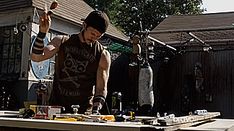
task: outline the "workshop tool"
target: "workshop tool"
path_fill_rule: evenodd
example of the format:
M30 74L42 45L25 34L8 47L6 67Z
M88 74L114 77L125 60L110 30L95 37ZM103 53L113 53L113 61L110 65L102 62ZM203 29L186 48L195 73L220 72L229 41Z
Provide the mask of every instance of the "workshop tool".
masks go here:
M93 115L77 114L79 113L75 114L66 113L64 114L56 114L54 118L54 120L74 121L78 121L93 122L105 123L109 121L115 122L113 121L115 121L115 117L112 115Z
M55 0L51 3L50 8L50 9L47 13L48 15L52 15L53 14L53 10L57 8L58 7L58 3L57 0ZM47 7L45 7L45 11L47 11Z
M71 105L72 110L73 108L73 113L65 113L55 114L54 116L54 120L69 121L79 121L94 122L104 123L108 121L115 121L115 117L112 115L95 115L91 114L91 115L80 114L79 115L78 110L80 107L79 105Z

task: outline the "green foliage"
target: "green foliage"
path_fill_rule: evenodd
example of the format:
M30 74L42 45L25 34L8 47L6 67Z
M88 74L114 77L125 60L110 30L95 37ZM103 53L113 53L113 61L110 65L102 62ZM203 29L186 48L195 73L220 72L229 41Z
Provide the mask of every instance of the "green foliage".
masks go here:
M127 35L129 36L139 31L140 30L151 30L156 27L159 23L169 15L173 15L198 14L202 13L205 10L201 8L202 2L202 0L86 0L87 3L92 7L96 9L105 11L108 15L109 16L112 23L113 24Z

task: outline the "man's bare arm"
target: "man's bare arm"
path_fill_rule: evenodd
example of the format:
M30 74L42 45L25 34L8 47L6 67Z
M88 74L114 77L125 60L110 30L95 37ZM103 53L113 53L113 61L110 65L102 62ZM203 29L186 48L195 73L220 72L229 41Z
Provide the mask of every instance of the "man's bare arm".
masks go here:
M101 109L105 101L105 99L107 95L107 84L109 76L109 72L111 63L110 55L108 51L104 50L101 56L100 63L99 61L99 66L97 72L97 76L95 92L94 100L93 105L93 112L94 114L98 114L100 109Z
M48 45L43 48L43 53L41 54L37 54L32 51L31 56L31 60L37 62L39 62L50 58L54 56L58 50L60 45L61 45L62 39L62 37L60 36L58 36L54 38Z
M109 76L109 72L111 63L110 54L108 51L104 50L101 56L97 73L97 77L96 90L95 95L101 95L105 97L106 97L107 93L107 84Z

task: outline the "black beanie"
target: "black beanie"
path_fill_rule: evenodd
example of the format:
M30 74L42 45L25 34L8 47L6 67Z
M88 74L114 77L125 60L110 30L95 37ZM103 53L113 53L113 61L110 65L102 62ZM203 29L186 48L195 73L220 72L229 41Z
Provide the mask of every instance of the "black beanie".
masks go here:
M87 27L90 26L96 29L101 33L107 32L105 31L107 30L109 23L109 19L108 17L104 12L100 11L92 11L86 18L85 20L84 20L87 25Z

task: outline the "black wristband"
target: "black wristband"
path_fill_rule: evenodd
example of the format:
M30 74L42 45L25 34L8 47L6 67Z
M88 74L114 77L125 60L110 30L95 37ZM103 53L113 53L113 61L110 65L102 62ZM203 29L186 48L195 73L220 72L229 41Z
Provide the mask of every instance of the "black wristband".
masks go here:
M34 42L32 49L32 53L40 55L43 54L44 50L43 52L44 48L44 43L43 39L45 38L46 34L46 33L39 32L35 40L35 44Z
M42 39L44 39L46 35L47 34L39 31L38 35L36 36Z
M105 97L101 95L97 95L99 96L94 96L93 103L98 102L100 102L103 106L105 102Z
M32 51L32 53L39 55L43 54L43 50L38 50L33 48Z
M97 95L99 96L94 96L93 101L93 108L92 113L95 114L100 114L99 111L100 110L101 110L105 102L105 97L101 95Z
M99 113L100 107L96 106L94 106L92 112L93 113Z

